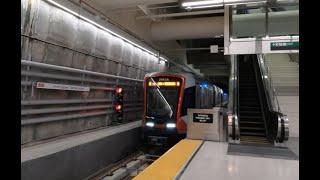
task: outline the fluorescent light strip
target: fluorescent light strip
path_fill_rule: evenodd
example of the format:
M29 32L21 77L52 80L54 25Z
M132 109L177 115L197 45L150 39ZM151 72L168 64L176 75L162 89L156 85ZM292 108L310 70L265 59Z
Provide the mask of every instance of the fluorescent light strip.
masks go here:
M259 3L263 3L267 1L265 0L206 0L204 1L198 1L184 2L182 3L182 7L185 7L189 9L204 8L214 7L218 7L226 5L233 5L246 4Z
M187 2L183 2L182 5L184 7L196 6L205 5L222 4L223 4L223 0L207 0L205 1L199 1Z
M187 7L187 9L200 9L204 8L217 7L221 7L224 5L222 4L220 5L214 5L200 6L194 6L190 7L192 6Z
M61 5L53 0L44 0L62 9L79 18L88 22L93 25L98 27L98 28L102 29L119 38L141 49L147 52L156 57L157 57L157 54L135 43L114 32L95 22L67 8ZM162 57L159 58L162 59L166 62L169 61Z
M267 2L266 0L260 1L259 0L255 1L242 1L244 2L237 0L239 1L231 0L225 0L224 3L224 5L234 5L249 4L263 3Z
M162 57L160 57L160 60L165 60L163 61L168 62L168 60Z

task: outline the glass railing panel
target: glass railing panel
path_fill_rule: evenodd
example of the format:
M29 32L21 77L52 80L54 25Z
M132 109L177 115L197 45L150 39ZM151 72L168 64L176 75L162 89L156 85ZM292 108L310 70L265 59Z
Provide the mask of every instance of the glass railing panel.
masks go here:
M267 34L270 36L280 36L295 35L299 35L299 6L294 4L284 5L279 4L277 5L271 6L267 9L269 9L267 23L268 21L268 27Z
M238 38L259 38L269 36L278 36L299 35L299 2L285 2L283 3L277 2L275 3L262 3L242 5L237 5L231 6L231 12L230 33L230 37L235 39Z
M249 6L251 7L245 6L232 6L231 25L231 33L230 33L232 38L238 38L259 37L264 37L266 34L266 16L264 8L264 6L260 4L261 5Z

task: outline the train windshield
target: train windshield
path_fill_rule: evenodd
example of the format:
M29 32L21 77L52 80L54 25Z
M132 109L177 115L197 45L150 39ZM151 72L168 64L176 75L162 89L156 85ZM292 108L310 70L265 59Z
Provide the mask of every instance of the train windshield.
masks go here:
M181 81L176 78L175 79L161 78L157 77L157 78L153 77L155 78L149 78L147 82L147 116L156 118L175 119L176 115L177 108L179 96L179 92Z

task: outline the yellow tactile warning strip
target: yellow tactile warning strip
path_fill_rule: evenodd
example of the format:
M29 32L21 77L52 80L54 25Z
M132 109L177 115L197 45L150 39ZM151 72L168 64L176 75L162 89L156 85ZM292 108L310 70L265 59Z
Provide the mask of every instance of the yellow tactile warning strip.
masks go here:
M133 180L171 180L175 178L181 170L187 163L200 146L202 144L202 140L195 140L186 139L182 140L170 149L164 154L149 166L142 172L136 176Z

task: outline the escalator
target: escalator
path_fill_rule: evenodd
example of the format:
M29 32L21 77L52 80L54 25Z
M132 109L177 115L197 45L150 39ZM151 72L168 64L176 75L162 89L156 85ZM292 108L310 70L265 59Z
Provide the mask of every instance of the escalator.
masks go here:
M240 139L241 143L252 143L267 144L271 144L267 139L266 135L266 131L263 114L261 106L262 106L259 96L257 84L257 79L255 75L253 64L253 59L249 57L250 58L243 56L239 58L239 117Z
M230 91L232 95L229 100L228 128L230 141L235 143L246 144L252 144L275 145L279 143L282 143L288 139L288 119L286 115L282 114L277 99L276 94L272 85L272 80L268 71L262 55L238 55L231 58Z

